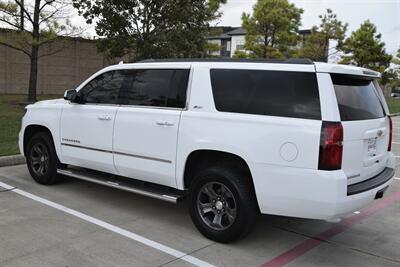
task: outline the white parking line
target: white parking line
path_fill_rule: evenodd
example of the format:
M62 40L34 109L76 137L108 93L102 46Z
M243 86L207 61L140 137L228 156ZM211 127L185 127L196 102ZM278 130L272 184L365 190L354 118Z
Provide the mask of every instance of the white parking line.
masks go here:
M396 180L400 180L400 178L396 177L393 178Z
M113 225L80 212L66 207L56 203L32 194L25 191L21 190L7 184L0 182L0 186L6 189L33 200L61 211L79 218L83 220L99 226L108 230L126 237L148 246L185 261L198 266L213 267L215 266L196 258L191 256L167 246L151 240L134 233Z

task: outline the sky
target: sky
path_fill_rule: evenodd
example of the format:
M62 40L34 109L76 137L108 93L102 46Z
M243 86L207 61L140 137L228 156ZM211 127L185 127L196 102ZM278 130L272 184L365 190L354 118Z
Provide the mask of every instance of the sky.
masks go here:
M310 0L290 0L288 1L305 10L302 16L302 24L301 29L306 29L310 28L314 25L320 25L320 20L317 15L324 14L327 8L332 9L337 15L340 20L349 24L347 34L348 35L359 27L361 23L368 19L377 26L377 31L382 34L382 39L386 45L386 51L391 54L395 54L400 47L400 0ZM223 16L216 23L221 26L241 26L241 16L243 12L251 13L253 5L258 1L254 0L227 0L228 3L222 7Z
M394 56L400 47L400 0L307 0L290 0L288 1L303 9L301 29L308 29L315 25L320 25L320 20L317 15L324 14L327 8L332 9L337 15L340 20L349 24L347 33L347 37L362 24L367 18L377 26L377 31L382 34L382 40L386 45L386 51ZM241 26L241 17L243 12L251 13L253 7L257 0L227 0L227 4L223 5L221 9L223 13L222 17L213 24L223 26ZM87 29L86 34L90 36L94 36L94 25L86 25L84 18L75 15L72 21L82 27Z
M382 39L386 45L386 51L391 54L395 55L400 46L400 0L308 0L290 0L288 1L305 10L302 16L302 24L301 29L308 29L315 25L320 25L320 20L317 15L325 13L326 9L330 8L338 15L338 19L349 24L347 35L349 35L360 26L361 23L368 19L374 23L377 27L377 31L382 34ZM227 4L223 5L221 10L223 13L222 17L214 23L220 26L241 26L241 16L243 12L251 13L253 7L257 0L227 0ZM77 11L71 7L71 19L72 23L85 29L85 37L95 36L94 25L87 25L82 17L78 16ZM32 3L33 0L26 0L25 3Z

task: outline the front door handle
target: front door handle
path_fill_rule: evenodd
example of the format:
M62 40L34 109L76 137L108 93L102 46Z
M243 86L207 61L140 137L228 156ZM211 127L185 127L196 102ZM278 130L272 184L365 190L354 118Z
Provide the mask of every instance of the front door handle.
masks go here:
M156 124L160 126L173 126L174 124L175 123L171 123L166 121L157 121Z
M99 115L98 120L105 121L110 121L111 119L111 117L106 115L102 116L100 116Z

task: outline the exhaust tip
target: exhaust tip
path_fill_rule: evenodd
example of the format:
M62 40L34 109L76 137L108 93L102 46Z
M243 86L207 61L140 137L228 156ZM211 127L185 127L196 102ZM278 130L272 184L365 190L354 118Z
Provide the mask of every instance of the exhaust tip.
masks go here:
M383 198L384 192L377 192L375 198L375 199L379 199Z
M383 196L388 187L387 185L386 187L385 187L377 192L375 197L375 201L377 199L379 199L383 198Z

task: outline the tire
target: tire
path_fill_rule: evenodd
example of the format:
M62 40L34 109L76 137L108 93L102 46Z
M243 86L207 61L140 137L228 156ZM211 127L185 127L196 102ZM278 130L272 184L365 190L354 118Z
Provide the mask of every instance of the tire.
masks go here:
M57 169L60 164L54 146L53 139L48 133L44 132L38 132L28 141L26 156L28 169L33 179L38 183L44 185L50 185L55 184L60 181L60 177L57 173Z
M217 166L213 166L200 171L195 177L190 187L189 204L189 209L192 220L198 230L206 237L212 240L223 243L228 243L244 237L252 230L258 214L257 204L254 191L251 182L251 178L246 172L235 169L231 167Z

